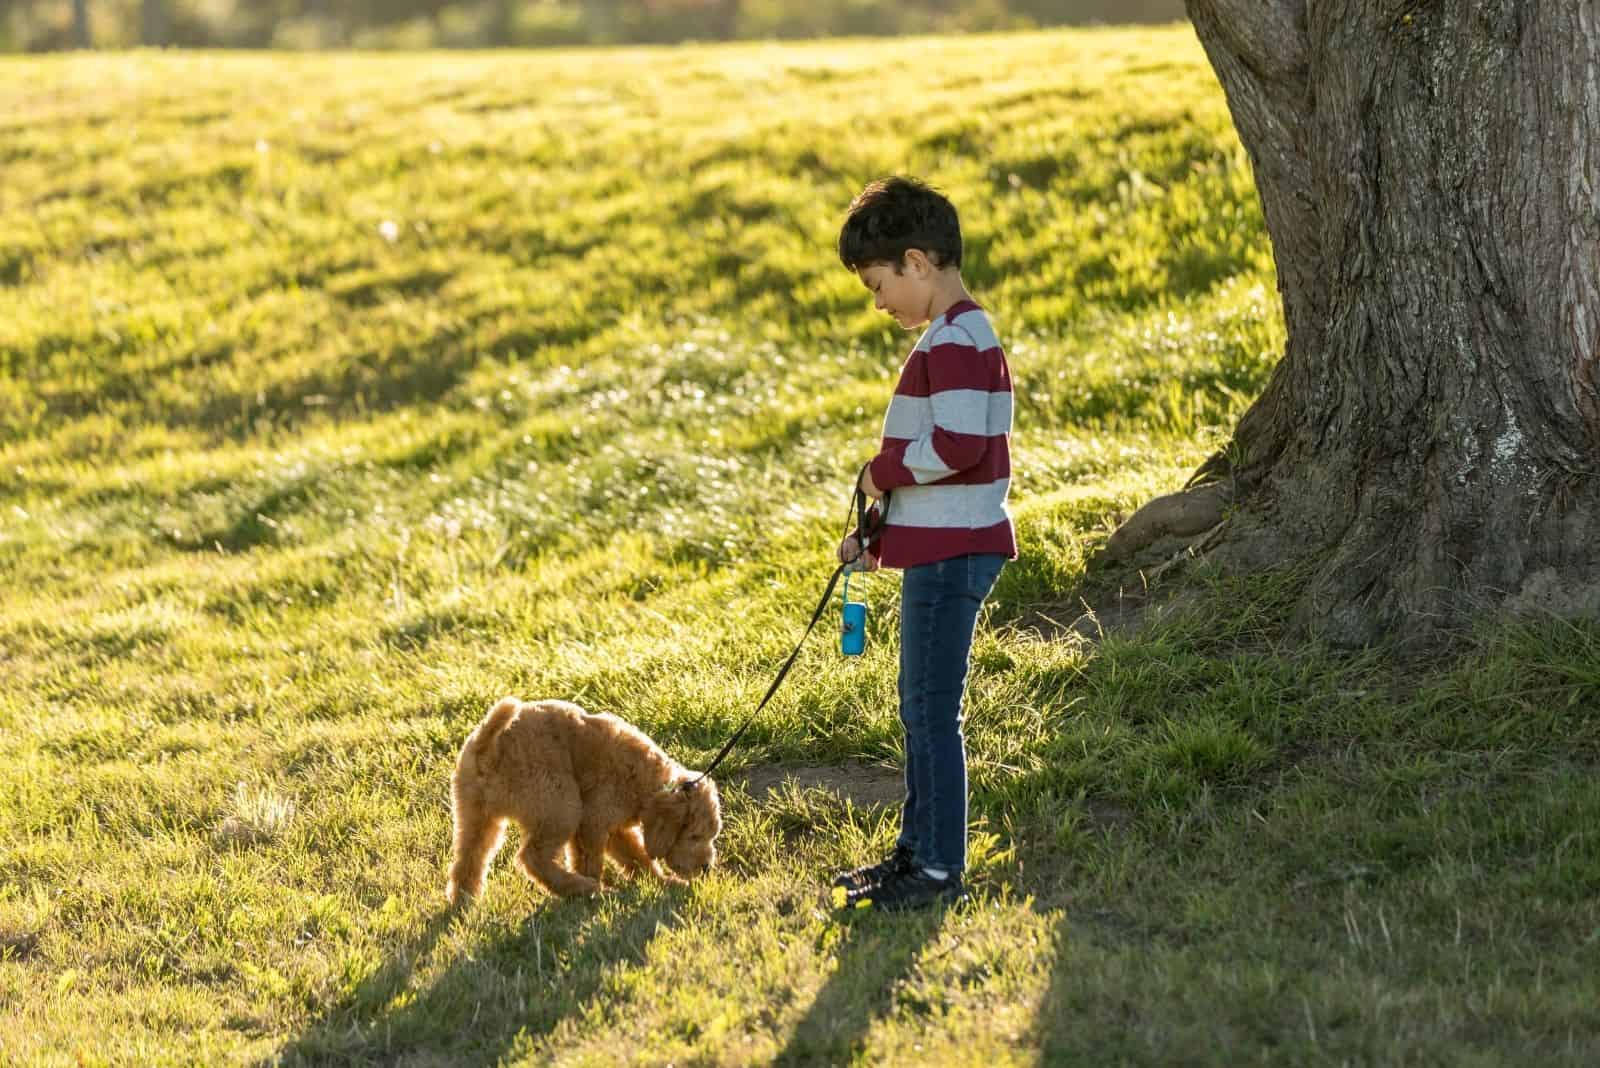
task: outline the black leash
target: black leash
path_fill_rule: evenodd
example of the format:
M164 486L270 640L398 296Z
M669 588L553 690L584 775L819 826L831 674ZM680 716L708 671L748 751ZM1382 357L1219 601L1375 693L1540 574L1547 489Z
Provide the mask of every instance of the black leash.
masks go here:
M779 688L797 659L805 642L825 611L840 577L857 561L853 560L839 565L834 571L804 633L753 712L725 743L708 767L695 778L684 783L679 789L692 789L716 769L755 720ZM881 531L888 507L889 493L885 491L881 497L876 521L869 524L869 509L866 495L860 488L859 473L852 501L852 511L855 521L854 531L861 553L865 553L868 542Z

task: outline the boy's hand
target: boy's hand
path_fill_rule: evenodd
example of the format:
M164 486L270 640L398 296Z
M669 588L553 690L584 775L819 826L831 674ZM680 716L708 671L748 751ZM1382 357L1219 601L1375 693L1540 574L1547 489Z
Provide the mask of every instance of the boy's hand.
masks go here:
M880 565L878 558L869 552L864 552L856 535L852 534L843 538L838 551L838 557L841 563L853 564L853 570L870 572L878 569Z

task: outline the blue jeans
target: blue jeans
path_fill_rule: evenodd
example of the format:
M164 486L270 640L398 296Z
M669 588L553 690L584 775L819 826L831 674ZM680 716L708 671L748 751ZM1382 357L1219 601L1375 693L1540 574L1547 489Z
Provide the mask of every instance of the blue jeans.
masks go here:
M976 619L1006 560L1002 554L973 554L906 568L902 584L899 689L900 716L905 732L905 796L899 845L910 850L916 864L960 873L965 867L967 828L967 779L961 709Z

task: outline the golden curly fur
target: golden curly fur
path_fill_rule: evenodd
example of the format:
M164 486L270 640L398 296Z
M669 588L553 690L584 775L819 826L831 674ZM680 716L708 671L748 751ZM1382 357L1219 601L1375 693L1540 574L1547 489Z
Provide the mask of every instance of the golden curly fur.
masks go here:
M451 781L455 835L446 896L452 902L482 894L487 866L503 840L507 820L516 822L522 835L517 862L527 875L559 896L593 894L598 890L607 853L630 873L650 871L676 882L710 868L716 857L714 840L721 828L719 797L709 777L691 788L685 784L695 776L671 760L644 734L614 715L589 713L565 701L523 702L507 697L495 705L464 743Z

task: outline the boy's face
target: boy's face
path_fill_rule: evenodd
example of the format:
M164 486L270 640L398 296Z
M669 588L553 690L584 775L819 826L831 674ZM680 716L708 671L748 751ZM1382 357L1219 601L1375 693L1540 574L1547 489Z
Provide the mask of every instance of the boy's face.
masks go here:
M918 253L907 253L900 270L890 263L876 263L858 268L857 273L865 287L874 294L874 307L890 314L902 328L911 329L927 323L934 293L933 278L927 258Z

